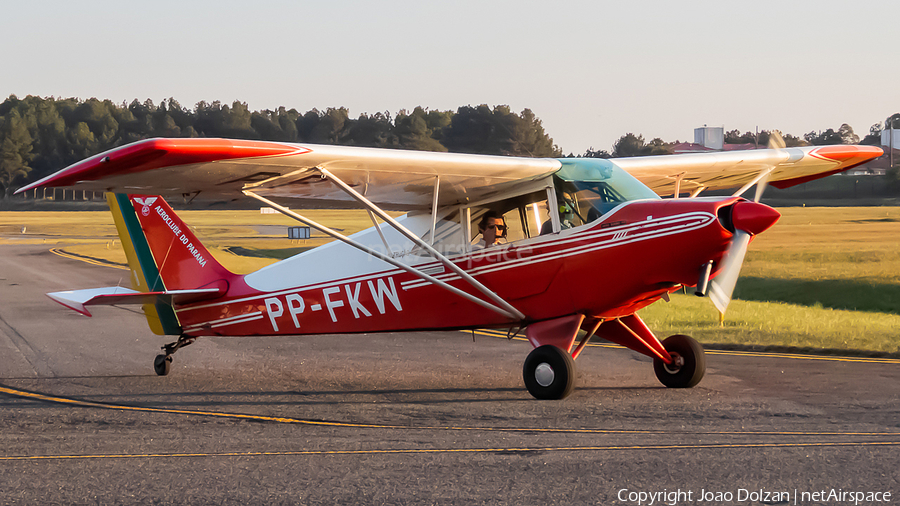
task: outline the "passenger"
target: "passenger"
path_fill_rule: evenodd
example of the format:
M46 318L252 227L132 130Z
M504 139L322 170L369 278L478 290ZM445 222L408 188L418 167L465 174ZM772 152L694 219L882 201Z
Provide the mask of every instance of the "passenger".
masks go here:
M574 227L573 221L575 216L574 207L565 201L559 205L559 213L561 230L569 229ZM543 223L541 228L540 235L544 235L552 233L552 220L549 219Z
M483 235L483 240L473 245L472 249L482 249L494 246L500 244L499 240L507 238L507 227L502 216L498 213L494 211L487 211L483 216L478 226L479 232Z

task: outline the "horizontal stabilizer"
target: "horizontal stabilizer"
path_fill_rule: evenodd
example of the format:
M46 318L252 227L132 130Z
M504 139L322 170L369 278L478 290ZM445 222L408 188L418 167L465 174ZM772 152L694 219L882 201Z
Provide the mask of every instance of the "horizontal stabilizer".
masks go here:
M224 294L226 290L222 287L204 288L199 289L141 292L121 287L106 287L100 288L55 292L46 294L52 299L67 307L87 316L92 316L85 306L92 305L143 304L152 304L161 303L170 305L186 303L215 298Z

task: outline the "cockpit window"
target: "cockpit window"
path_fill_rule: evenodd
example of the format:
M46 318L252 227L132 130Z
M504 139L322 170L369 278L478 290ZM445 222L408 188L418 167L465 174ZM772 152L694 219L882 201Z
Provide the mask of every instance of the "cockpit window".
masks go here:
M432 240L430 214L420 212L415 216L428 218L427 229L421 232L421 239L446 256L452 256L483 248L483 234L478 225L486 213L490 213L503 220L505 230L496 245L500 246L529 238L538 236L543 227L547 227L550 222L548 198L552 190L547 179L539 190L530 189L522 193L510 193L496 200L480 202L469 207L447 208L438 215L434 229L434 236ZM431 255L426 249L416 246L406 253L430 259Z
M573 227L594 221L623 202L644 199L660 199L658 195L625 171L607 160L601 159L562 159L563 168L555 174L555 183L560 211L560 221L565 229L567 220Z
M478 227L483 215L489 211L501 217L507 228L505 236L501 239L500 244L510 243L539 235L543 224L548 224L550 220L547 210L548 206L548 196L546 188L540 190L512 197L471 208L470 236L473 244L478 244L482 239L481 232Z
M555 173L511 189L490 199L442 209L435 218L433 238L431 214L419 213L422 239L444 254L450 256L530 239L583 225L595 221L622 203L642 199L660 199L655 193L625 171L608 160L600 159L570 159L558 159L563 167ZM498 243L485 245L483 232L479 227L482 218L490 211L497 219L502 217L505 234L497 236L495 231L489 238L499 237ZM407 254L430 258L430 254L424 248L414 247Z
M621 203L628 201L611 186L605 183L590 183L578 181L574 182L558 181L557 189L561 190L557 196L560 206L560 220L565 230L567 221L576 226L594 221Z

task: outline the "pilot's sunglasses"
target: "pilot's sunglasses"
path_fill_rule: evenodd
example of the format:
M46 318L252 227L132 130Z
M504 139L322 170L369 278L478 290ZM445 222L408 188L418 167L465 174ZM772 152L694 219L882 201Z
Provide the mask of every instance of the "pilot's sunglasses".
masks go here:
M505 231L507 227L506 225L499 225L495 224L487 227L488 228L495 228L500 231Z

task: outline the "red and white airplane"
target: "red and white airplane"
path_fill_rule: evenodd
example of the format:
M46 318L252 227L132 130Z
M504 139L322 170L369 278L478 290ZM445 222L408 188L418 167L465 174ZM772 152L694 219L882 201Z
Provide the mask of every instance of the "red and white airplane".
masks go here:
M687 285L709 294L722 313L728 305L749 240L772 225L780 214L757 200L767 181L782 188L845 170L883 154L879 148L860 146L806 147L617 159L539 159L220 139L148 139L101 153L25 187L20 192L43 186L105 192L133 274L132 289L113 287L50 293L51 298L89 317L88 305L141 303L150 326L156 334L179 336L154 360L156 374L167 375L174 351L202 336L296 335L489 328L523 329L534 349L525 360L523 376L528 391L537 398L563 398L573 390L575 375L574 360L593 335L652 357L657 378L668 387L692 387L702 379L706 364L701 346L692 338L678 334L660 342L635 312ZM239 276L222 267L163 198L174 197L224 199L248 196L339 240ZM288 208L365 208L374 227L347 237ZM697 197L704 190L743 186L731 197ZM491 236L503 236L496 246L480 240L488 224ZM756 184L756 202L738 196ZM384 209L409 211L394 220ZM575 347L580 329L587 332Z

